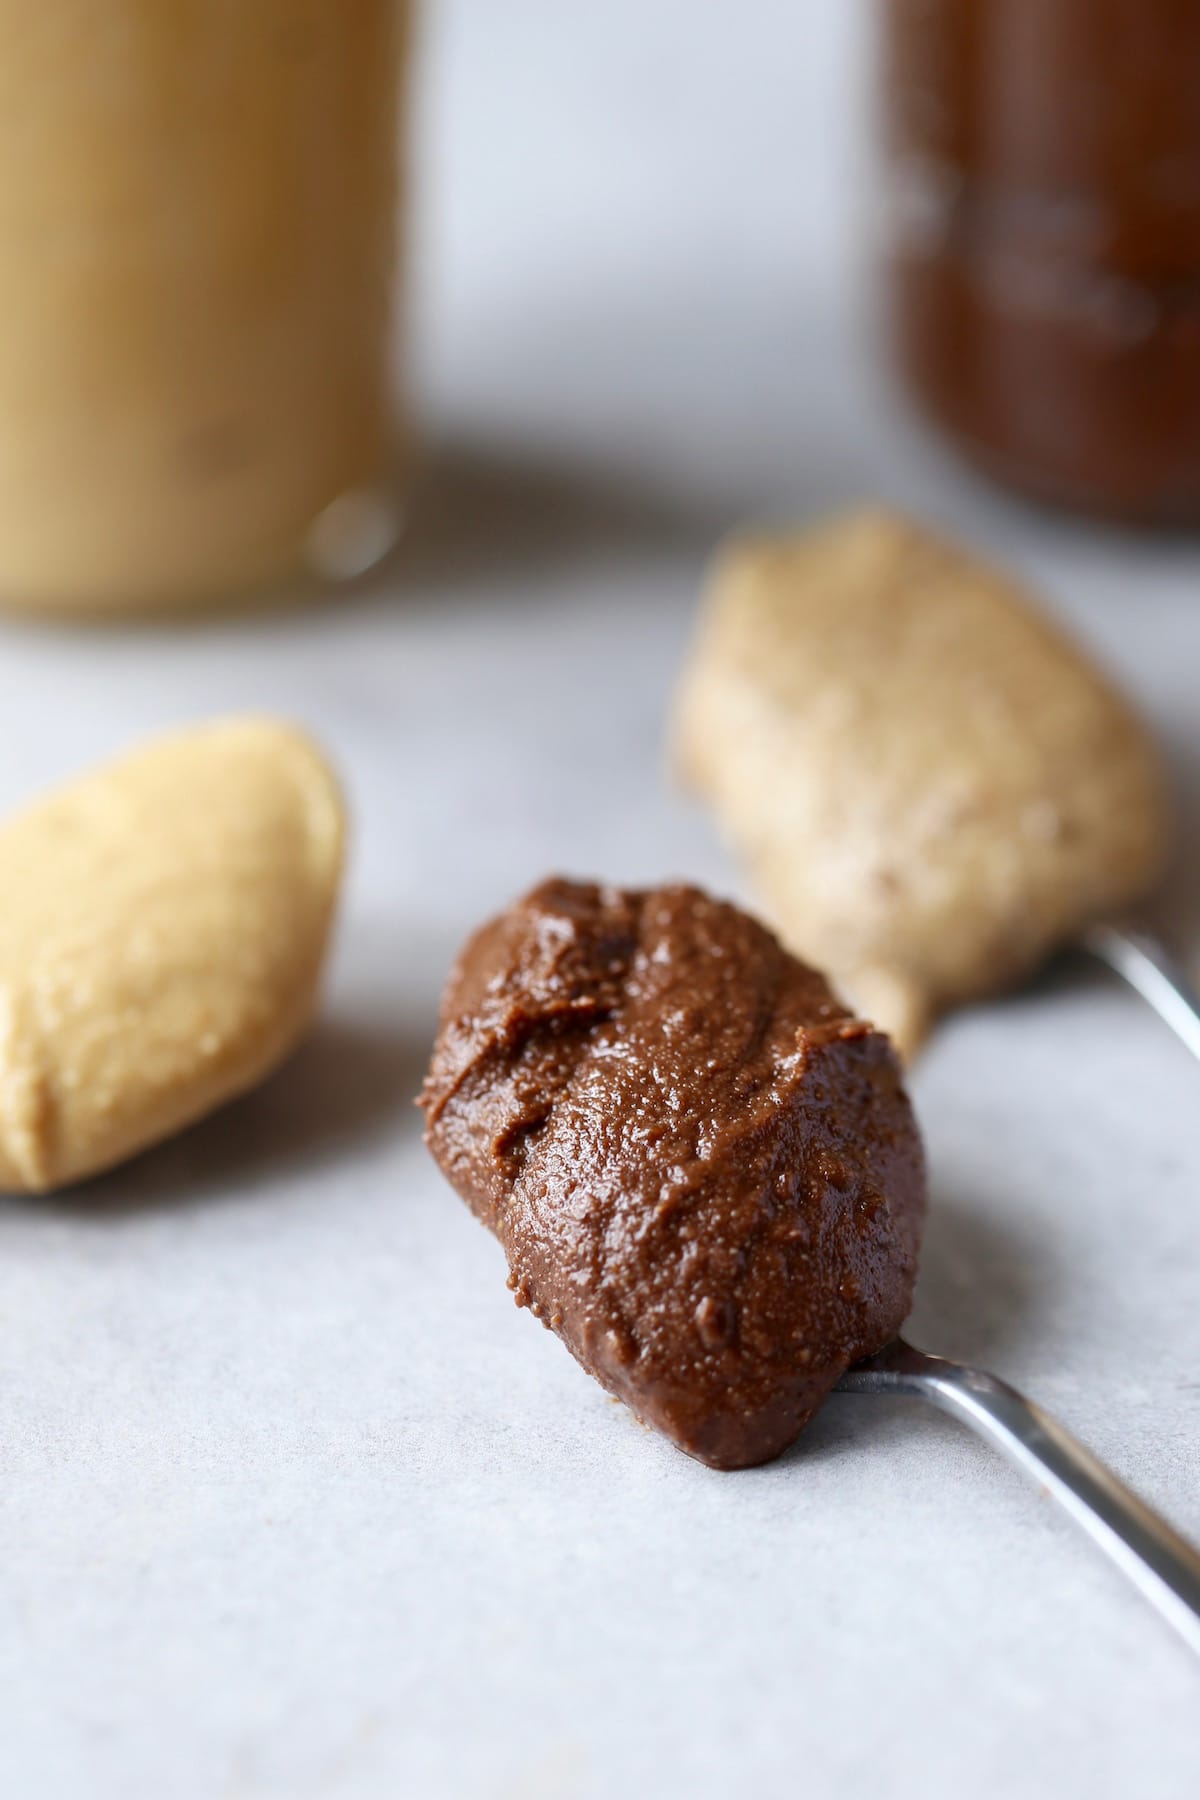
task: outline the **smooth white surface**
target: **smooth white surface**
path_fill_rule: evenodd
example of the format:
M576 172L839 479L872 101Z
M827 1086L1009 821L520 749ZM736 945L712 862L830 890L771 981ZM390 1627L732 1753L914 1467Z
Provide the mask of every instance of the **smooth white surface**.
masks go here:
M419 322L426 407L441 445L407 563L328 608L221 627L94 634L4 626L0 638L4 805L158 725L248 705L297 713L333 745L354 796L358 842L325 1020L309 1048L259 1095L68 1203L0 1204L0 1792L18 1798L590 1800L635 1795L1113 1800L1200 1792L1200 1668L1039 1493L947 1423L870 1400L834 1400L794 1454L766 1471L722 1477L690 1464L605 1398L505 1292L501 1257L427 1163L412 1110L440 980L461 932L550 867L646 880L681 873L734 889L736 876L660 767L664 711L710 546L739 517L800 515L867 493L900 499L1012 558L1123 673L1165 734L1180 781L1186 858L1166 912L1194 950L1200 942L1200 545L1141 543L1032 514L974 484L910 425L875 373L863 308L865 8L854 0L623 0L581 8L543 0L442 0L426 41ZM1135 999L1084 965L946 1027L915 1078L936 1189L914 1340L988 1363L1026 1387L1183 1527L1200 1536L1200 1070Z

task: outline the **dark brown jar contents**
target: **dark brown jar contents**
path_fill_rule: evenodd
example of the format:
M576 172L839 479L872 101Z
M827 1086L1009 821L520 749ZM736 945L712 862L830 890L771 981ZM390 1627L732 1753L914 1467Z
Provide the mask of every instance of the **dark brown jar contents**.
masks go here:
M1038 496L1140 522L1200 521L1200 7L1195 0L883 0L886 46L885 106L893 334L900 365L928 414L992 473Z
M910 1307L925 1201L921 1144L889 1040L847 1014L819 975L786 953L771 934L738 909L683 885L639 893L555 879L536 889L469 940L446 988L441 1026L422 1100L432 1152L455 1188L505 1246L515 1298L557 1332L587 1371L686 1451L717 1468L763 1463L789 1445L848 1366L879 1349L898 1330Z

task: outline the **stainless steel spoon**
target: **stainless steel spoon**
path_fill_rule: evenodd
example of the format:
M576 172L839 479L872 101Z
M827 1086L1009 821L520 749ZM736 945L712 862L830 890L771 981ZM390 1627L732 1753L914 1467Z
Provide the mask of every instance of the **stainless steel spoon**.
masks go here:
M1200 1549L1191 1544L1039 1406L995 1376L972 1367L923 1353L897 1337L880 1354L852 1368L837 1386L841 1393L917 1396L963 1422L1040 1482L1121 1568L1196 1653L1200 1654Z
M1133 922L1102 922L1087 928L1080 941L1081 946L1117 973L1142 996L1196 1056L1200 1058L1200 995L1188 978L1182 966L1156 934L1144 926Z

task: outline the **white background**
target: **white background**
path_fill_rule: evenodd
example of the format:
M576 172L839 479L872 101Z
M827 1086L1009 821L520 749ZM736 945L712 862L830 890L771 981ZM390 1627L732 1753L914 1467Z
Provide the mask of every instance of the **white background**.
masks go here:
M1179 785L1184 858L1162 916L1185 944L1198 946L1200 546L1111 535L1027 511L977 485L912 425L878 376L870 329L869 61L863 0L444 1L431 7L421 72L414 322L431 457L409 549L388 573L325 608L215 627L84 633L6 625L0 635L5 805L153 727L249 705L299 714L334 748L354 801L356 849L325 1017L310 1046L258 1095L70 1201L0 1204L0 1792L17 1798L600 1800L611 1795L811 1797L1194 1796L1200 1789L1200 1667L1040 1494L948 1423L882 1402L834 1400L792 1455L762 1472L719 1476L690 1463L605 1398L505 1292L502 1257L428 1164L413 1109L441 977L462 931L550 868L646 881L680 873L736 891L736 875L662 769L663 717L709 550L736 520L801 516L862 495L890 496L1008 557L1121 673L1161 729ZM1200 1071L1136 1001L1082 962L946 1026L914 1078L935 1187L914 1338L997 1367L1042 1399L1181 1525L1200 1537Z

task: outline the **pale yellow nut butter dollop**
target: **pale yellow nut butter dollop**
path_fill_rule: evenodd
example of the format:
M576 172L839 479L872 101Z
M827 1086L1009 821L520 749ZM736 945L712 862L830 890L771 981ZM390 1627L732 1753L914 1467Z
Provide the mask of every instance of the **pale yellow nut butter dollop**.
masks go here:
M344 813L336 782L319 750L301 732L273 719L225 720L161 738L42 799L0 828L0 1191L46 1191L82 1179L163 1138L258 1082L291 1051L312 1016L344 859Z

